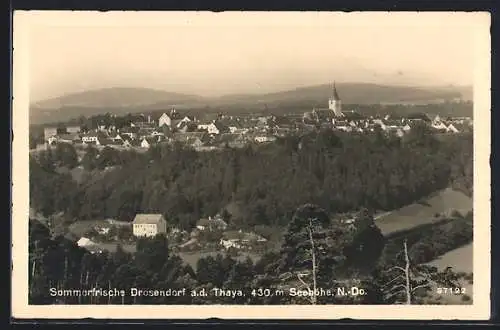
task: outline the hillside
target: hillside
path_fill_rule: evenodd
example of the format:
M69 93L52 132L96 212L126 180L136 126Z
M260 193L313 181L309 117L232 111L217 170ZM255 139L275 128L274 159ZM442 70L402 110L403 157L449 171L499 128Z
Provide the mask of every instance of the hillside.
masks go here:
M384 235L400 231L409 229L416 226L432 223L436 221L440 221L442 217L436 217L436 214L442 215L451 213L453 211L457 211L464 215L473 209L473 199L460 192L449 188L435 193L419 202L411 204L389 213L385 214L376 220L376 224L381 230Z
M331 85L326 84L267 94L241 94L210 98L193 95L174 93L145 88L109 88L75 93L35 103L30 106L30 119L32 124L37 124L64 121L81 116L89 116L108 112L119 115L161 109L168 109L174 106L179 109L186 108L192 109L210 107L212 111L224 110L229 112L245 110L252 111L266 109L286 108L300 112L315 106L325 106L331 93ZM393 86L361 83L337 83L337 89L344 104L367 104L430 103L459 98L469 99L472 94L471 87L442 87L428 88Z
M394 86L360 83L337 83L337 89L344 104L375 104L382 103L415 102L430 102L439 100L450 99L461 97L463 91L458 88L446 87L426 88ZM332 86L328 84L298 88L293 90L259 95L228 95L217 99L216 103L224 104L231 103L265 103L269 105L280 104L308 103L312 105L325 105L331 93Z
M34 103L30 107L30 118L33 123L45 123L50 122L63 121L82 116L87 116L100 114L108 112L114 114L121 115L127 113L132 113L150 109L158 106L169 107L185 104L197 104L203 101L202 97L194 95L175 93L152 89L144 88L104 88L106 89L93 90L69 94L59 97Z
M87 91L69 94L59 97L37 102L33 106L46 109L66 107L81 107L85 108L100 107L108 108L123 107L139 107L160 102L168 102L173 104L200 101L201 97L193 95L181 94L146 88L120 88L114 87Z

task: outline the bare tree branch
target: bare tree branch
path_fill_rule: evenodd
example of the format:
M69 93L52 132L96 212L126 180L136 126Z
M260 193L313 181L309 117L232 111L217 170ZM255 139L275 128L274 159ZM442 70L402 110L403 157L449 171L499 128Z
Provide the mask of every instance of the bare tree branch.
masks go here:
M392 267L387 270L383 271L384 274L388 273L394 270L399 270L403 272L405 272L405 269L399 266L394 266Z
M310 286L305 282L303 281L301 275L303 274L297 274L297 277L299 280L303 285L303 286L309 290L310 290Z
M386 291L390 292L396 289L400 288L401 289L405 289L406 291L406 286L402 284L398 284L400 285L397 285L393 287Z
M415 290L416 290L420 288L427 287L429 286L429 283L426 283L418 285L411 289L412 294Z
M383 286L386 287L392 283L399 279L404 279L404 276L403 275L399 275L392 280Z

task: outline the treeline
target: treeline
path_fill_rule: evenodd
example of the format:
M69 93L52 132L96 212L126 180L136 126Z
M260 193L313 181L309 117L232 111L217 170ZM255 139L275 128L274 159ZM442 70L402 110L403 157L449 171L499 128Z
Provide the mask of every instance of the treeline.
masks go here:
M170 223L189 230L200 217L211 216L225 209L229 222L240 227L249 227L259 225L284 226L297 206L307 203L316 203L331 213L348 212L365 207L371 210L391 210L411 203L437 190L453 185L472 195L472 162L473 150L472 135L456 135L447 139L437 139L424 127L414 129L402 139L377 133L371 134L340 134L327 130L315 132L302 136L290 136L264 146L251 145L241 149L226 149L216 152L197 152L178 144L155 146L143 154L130 151L120 152L110 148L100 150L89 148L79 163L84 167L86 175L77 183L67 174L58 174L58 166L74 167L77 163L71 146L57 147L55 151L44 151L36 159L30 159L30 200L32 207L47 215L63 211L69 219L91 219L109 217L130 221L138 213L163 213Z
M396 255L389 264L379 261L386 242L384 237L374 223L372 214L364 209L356 215L354 225L347 226L338 220L332 220L323 209L310 203L297 208L285 229L285 237L279 251L267 253L256 264L249 259L237 260L228 255L211 256L199 259L195 270L184 263L182 259L171 251L166 237L161 235L151 238L138 239L136 254L130 254L119 248L113 253L92 254L61 236L53 237L48 228L35 220L29 220L29 304L36 304L328 304L383 304L404 301L405 294L400 297L386 294L399 286L385 276L387 268L398 262ZM341 286L362 288L366 294L359 296L323 296L312 300L310 296L268 295L258 289L285 290L291 288L306 290L335 288ZM449 286L456 285L455 274L438 272L434 267L423 267L429 280L425 283L418 279L412 279L412 285L417 282L426 289L412 294L412 303L418 303L431 289L433 281ZM131 296L131 288L162 291L186 289L186 293L179 296ZM86 295L65 290L124 290L124 296ZM244 295L233 297L214 296L213 288L222 288L228 290L241 290ZM208 296L191 296L191 290L205 291ZM422 267L413 262L412 267Z

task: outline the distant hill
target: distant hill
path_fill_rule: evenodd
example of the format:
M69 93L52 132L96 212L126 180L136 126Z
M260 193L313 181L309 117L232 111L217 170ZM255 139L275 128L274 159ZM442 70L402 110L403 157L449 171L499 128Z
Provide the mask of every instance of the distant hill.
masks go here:
M64 121L81 116L89 116L107 112L119 115L161 109L169 109L174 106L179 109L186 108L202 108L209 107L213 110L222 109L233 111L244 108L250 111L253 109L288 107L307 110L314 106L326 106L328 98L331 94L331 85L324 84L280 92L264 94L241 94L210 98L194 95L175 93L145 88L109 88L75 93L35 103L30 106L30 120L32 124L37 124ZM394 86L360 83L337 83L337 89L344 104L373 104L396 103L430 103L459 98L470 99L472 92L472 87L443 87L427 88Z
M178 103L195 102L202 100L200 96L169 92L146 88L130 88L114 87L68 94L63 96L38 102L32 105L38 108L52 109L64 107L78 107L85 108L100 107L107 108L144 106L160 102L166 102L174 104Z
M436 101L441 100L448 100L462 97L462 90L458 88L448 87L425 88L415 87L391 86L374 84L358 83L339 83L336 87L344 104L375 104L384 103ZM317 103L324 106L331 94L332 86L328 84L298 88L293 90L259 95L233 95L223 96L215 101L221 103L244 103L248 102L273 104L276 103L309 103L313 104Z
M30 106L30 118L33 123L45 123L50 122L63 121L82 116L89 116L108 112L119 115L130 112L132 113L147 110L156 105L160 104L166 107L170 107L185 104L195 104L203 102L203 98L199 96L177 93L145 88L106 88L69 94L59 97L37 102Z

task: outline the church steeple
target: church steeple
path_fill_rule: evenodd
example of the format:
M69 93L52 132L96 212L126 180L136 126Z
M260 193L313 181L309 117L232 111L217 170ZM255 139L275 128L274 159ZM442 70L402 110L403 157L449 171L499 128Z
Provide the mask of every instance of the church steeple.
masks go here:
M340 99L336 89L336 84L334 80L333 85L333 89L332 98L337 101L341 100Z
M340 117L344 114L342 114L341 105L341 101L337 91L335 82L334 80L333 85L332 95L329 99L329 103L328 101L330 111L333 111L336 117Z

